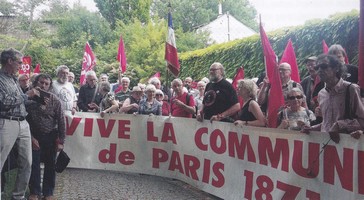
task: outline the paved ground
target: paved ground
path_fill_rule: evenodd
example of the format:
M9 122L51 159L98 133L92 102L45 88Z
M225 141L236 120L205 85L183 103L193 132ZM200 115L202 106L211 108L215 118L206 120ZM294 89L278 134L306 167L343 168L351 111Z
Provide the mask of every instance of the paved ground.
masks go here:
M200 191L193 187L180 181L161 177L138 174L131 173L115 172L96 170L72 169L67 169L62 173L57 175L57 179L55 191L55 196L59 199L75 199L79 200L88 199L103 199L107 200L114 199L120 200L133 199L157 199L159 200L166 199L170 200L189 199L213 200L218 198L207 193Z

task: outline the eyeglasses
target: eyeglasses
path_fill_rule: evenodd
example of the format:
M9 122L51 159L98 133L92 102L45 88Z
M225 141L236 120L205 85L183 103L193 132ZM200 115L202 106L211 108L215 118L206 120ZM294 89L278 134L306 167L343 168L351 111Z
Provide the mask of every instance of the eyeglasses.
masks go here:
M298 100L303 98L303 96L301 95L297 96L292 96L286 97L290 100L293 100L298 99Z
M314 70L318 71L320 69L324 70L328 68L330 66L326 63L322 63L314 67Z
M163 94L156 94L156 96L163 96Z

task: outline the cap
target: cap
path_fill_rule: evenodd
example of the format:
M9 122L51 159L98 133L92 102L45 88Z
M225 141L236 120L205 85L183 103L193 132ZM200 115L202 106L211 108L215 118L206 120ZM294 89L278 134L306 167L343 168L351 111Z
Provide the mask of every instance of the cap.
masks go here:
M311 56L305 59L305 63L309 61L317 61L317 57L315 56Z

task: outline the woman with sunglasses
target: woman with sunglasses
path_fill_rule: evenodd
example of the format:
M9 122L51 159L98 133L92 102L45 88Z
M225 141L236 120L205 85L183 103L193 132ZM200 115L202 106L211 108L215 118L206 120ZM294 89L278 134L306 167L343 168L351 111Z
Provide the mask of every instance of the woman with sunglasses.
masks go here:
M296 88L292 88L288 93L287 98L288 104L287 108L284 109L280 112L278 122L279 125L278 128L282 129L297 130L301 130L306 124L306 126L310 126L310 122L316 119L316 118L312 111L302 106L302 104L304 100L304 95L302 91L300 89Z
M158 89L156 91L155 97L156 95L156 100L160 102L162 105L162 116L169 116L170 112L170 106L167 100L164 100L164 94L162 90Z

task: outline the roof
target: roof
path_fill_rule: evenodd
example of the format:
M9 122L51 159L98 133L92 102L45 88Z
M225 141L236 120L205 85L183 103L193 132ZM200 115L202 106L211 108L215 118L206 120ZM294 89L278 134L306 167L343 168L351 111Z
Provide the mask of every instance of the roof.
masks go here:
M211 39L217 43L222 43L230 41L247 37L256 34L256 32L247 26L242 23L234 17L228 13L227 14L219 15L216 19L209 23L197 29L197 31L206 31L210 32L210 39Z

